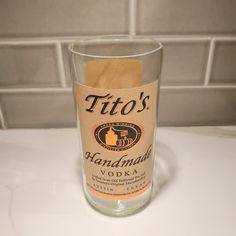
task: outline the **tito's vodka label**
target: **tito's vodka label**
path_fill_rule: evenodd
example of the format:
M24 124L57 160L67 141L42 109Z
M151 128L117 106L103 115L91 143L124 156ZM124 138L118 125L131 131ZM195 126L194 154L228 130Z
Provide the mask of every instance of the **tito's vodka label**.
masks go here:
M88 190L100 197L112 200L119 200L128 199L137 196L145 191L150 185L152 181L153 159L153 140L155 132L156 118L157 80L155 82L137 87L124 89L108 89L94 88L79 84L75 85L76 92L82 143L82 147L84 162L84 168Z

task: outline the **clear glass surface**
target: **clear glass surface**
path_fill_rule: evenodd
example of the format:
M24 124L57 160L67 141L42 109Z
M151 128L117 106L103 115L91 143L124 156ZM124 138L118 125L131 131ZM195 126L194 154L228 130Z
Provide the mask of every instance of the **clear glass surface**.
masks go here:
M73 43L69 46L70 60L70 65L72 77L75 82L85 85L84 70L84 63L90 61L96 60L129 58L141 60L143 65L142 72L142 84L148 84L156 80L160 80L162 61L162 46L156 39L128 37L119 37L114 36L112 37L105 37L85 39ZM83 187L86 198L91 205L96 209L106 214L116 216L123 216L131 214L138 211L148 204L150 200L152 191L152 185L149 186L144 193L135 197L125 200L110 200L99 197L87 189L86 178L83 167L83 147L80 145L82 166L83 183ZM80 144L81 144L81 139L80 128L81 124L79 119L80 115L76 106L77 120L77 125L79 133ZM152 151L152 162L154 158L155 147ZM153 138L153 143L155 143L155 134ZM157 94L159 95L159 82ZM74 86L74 96L76 96ZM156 107L158 104L158 100L157 98Z

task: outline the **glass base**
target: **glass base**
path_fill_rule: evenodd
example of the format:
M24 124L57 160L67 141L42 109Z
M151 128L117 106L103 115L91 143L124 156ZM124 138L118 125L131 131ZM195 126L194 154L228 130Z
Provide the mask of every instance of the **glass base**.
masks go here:
M84 187L85 196L89 204L96 210L106 215L113 216L125 216L133 214L138 212L145 208L149 203L151 198L152 189L152 185L150 185L150 187L143 193L133 198L126 200L110 200L102 198L99 197L94 194L88 190Z

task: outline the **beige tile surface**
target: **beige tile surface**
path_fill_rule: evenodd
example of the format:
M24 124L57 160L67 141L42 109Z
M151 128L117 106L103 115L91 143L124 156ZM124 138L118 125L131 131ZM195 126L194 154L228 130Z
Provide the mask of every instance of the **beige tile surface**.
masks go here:
M174 90L162 91L160 97L159 116L158 125L174 125L178 126L199 125L221 125L236 124L236 94L235 90L221 90L223 89L213 90L209 89L201 90L196 89L187 91L181 90Z
M236 83L236 41L234 42L216 42L214 58L212 67L211 82L214 83Z
M205 73L206 67L206 63L208 55L209 43L207 42L162 42L163 44L164 52L163 67L161 79L161 84L164 85L187 84L202 84L204 80Z
M127 33L128 23L128 0L66 0L68 1L62 0L36 0L32 1L24 0L0 0L0 36L4 37L15 36L41 36L50 35L54 36L56 35L101 34L123 33Z
M200 125L225 125L236 124L236 95L235 90L218 89L216 90L208 89L202 90L197 89L193 90L161 90L158 123L159 126L177 126ZM75 116L72 95L69 93L56 93L52 94L46 93L33 93L31 94L1 94L2 107L5 114L6 123L9 128L41 128L64 127L75 127Z
M75 119L75 114L74 110L72 94L70 93L31 93L27 94L23 93L19 93L17 94L1 94L0 97L2 108L5 114L6 124L8 128L41 128L64 127L75 127L76 124Z
M0 88L7 87L54 87L59 86L59 78L57 65L56 60L55 45L19 45L15 46L0 46Z
M228 33L236 33L236 13L235 15L236 4L236 0L200 0L196 1L192 0L182 0L178 1L174 0L139 0L138 9L138 24L137 28L139 33L144 34L200 34L206 34L211 33L215 34Z
M199 84L203 84L206 67L206 63L208 54L209 44L208 42L162 42L164 47L164 54L163 67L161 79L161 85L166 85ZM65 44L62 46L63 52L64 62L67 81L68 84L71 85L71 79L69 66L68 59L68 54L67 49L69 45Z

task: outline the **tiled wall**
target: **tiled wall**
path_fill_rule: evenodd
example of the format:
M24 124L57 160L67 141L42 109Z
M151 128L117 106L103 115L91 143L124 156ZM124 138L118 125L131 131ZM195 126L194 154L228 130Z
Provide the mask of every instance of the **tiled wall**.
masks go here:
M25 0L1 0L0 5L0 128L24 128L71 127L75 127L75 118L66 50L67 44L78 37L108 34L126 34L155 37L161 40L164 45L164 56L159 113L159 125L223 125L236 124L236 0L179 0L82 0L42 0L29 1Z

